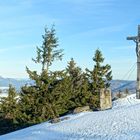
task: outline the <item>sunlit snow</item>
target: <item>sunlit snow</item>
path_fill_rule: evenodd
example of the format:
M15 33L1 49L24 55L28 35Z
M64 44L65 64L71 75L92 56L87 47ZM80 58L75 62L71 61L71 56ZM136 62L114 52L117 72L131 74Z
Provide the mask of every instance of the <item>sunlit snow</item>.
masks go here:
M70 118L59 123L53 124L47 122L34 126L2 136L1 135L0 140L53 140L139 140L140 138L140 100L139 100L135 98L135 94L134 94L125 98L117 100L113 102L113 108L109 110L104 111L92 112L87 112L81 113L74 115L68 115Z

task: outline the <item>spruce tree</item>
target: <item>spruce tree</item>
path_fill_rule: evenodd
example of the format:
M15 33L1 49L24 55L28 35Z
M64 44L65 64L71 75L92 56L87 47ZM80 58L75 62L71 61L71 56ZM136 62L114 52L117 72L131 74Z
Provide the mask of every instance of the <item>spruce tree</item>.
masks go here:
M66 100L63 100L67 103L65 103L68 111L69 110L70 110L75 108L81 106L87 105L89 101L89 95L90 95L88 91L88 81L81 69L81 68L77 67L75 62L73 58L72 58L68 64L67 68L66 69L66 75L63 79L61 84L62 88L61 91L63 91L65 93L63 98Z
M110 82L112 79L112 75L111 66L109 64L103 65L104 59L100 50L98 48L95 52L95 54L93 58L93 60L95 64L93 70L89 71L91 70L85 69L87 70L87 74L89 79L90 87L91 92L93 96L91 98L91 103L92 103L94 107L99 107L99 95L100 89L104 88L106 89L110 87Z
M82 82L83 79L82 74L81 68L77 67L75 62L73 58L71 58L70 62L69 62L67 67L66 70L68 73L68 74L70 77L72 81L72 86L77 87L81 86Z
M12 120L13 123L17 123L17 114L19 113L18 102L18 98L15 88L11 85L9 85L8 94L8 96L6 97L2 97L0 101L1 107L0 105L0 110L3 115L4 118L7 119Z
M81 87L83 83L83 77L82 73L81 68L80 69L77 65L76 67L76 64L73 58L71 58L70 62L69 62L67 67L66 70L70 79L70 85L69 87L71 91L71 102L73 102L74 106L74 107L81 106L81 101L80 103L79 97L81 93Z
M38 64L41 64L41 73L39 74L38 75L37 71L31 71L28 67L26 68L30 78L31 79L35 81L35 84L31 86L26 86L22 88L21 97L21 106L26 106L21 109L24 114L22 117L23 118L23 122L38 123L49 119L58 117L58 114L55 107L55 100L54 91L53 93L54 86L57 80L57 78L61 72L54 72L50 71L50 67L52 64L54 60L61 60L63 55L61 49L57 50L58 44L58 39L55 34L55 30L53 25L52 28L50 30L46 28L45 29L45 35L41 36L43 37L43 43L41 47L37 47L37 56L33 61Z
M38 63L42 65L42 73L45 70L47 74L49 72L49 68L52 64L54 60L62 60L63 53L62 55L63 50L61 49L57 49L58 45L59 47L58 42L58 38L56 37L56 33L54 28L54 24L50 30L47 28L45 28L45 33L46 34L42 35L43 41L43 43L41 47L37 47L37 57L35 59L31 59L36 63Z

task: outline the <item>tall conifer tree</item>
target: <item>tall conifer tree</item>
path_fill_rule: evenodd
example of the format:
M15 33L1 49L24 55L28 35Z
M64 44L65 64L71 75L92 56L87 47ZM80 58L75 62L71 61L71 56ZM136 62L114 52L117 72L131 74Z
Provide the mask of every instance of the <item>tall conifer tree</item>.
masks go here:
M24 108L25 116L24 114L25 120L25 121L30 120L31 120L31 123L36 123L40 122L53 118L58 117L58 114L55 107L55 102L53 88L54 90L54 84L56 81L59 74L59 72L54 72L50 71L50 67L52 64L54 60L62 60L62 55L63 57L62 51L64 50L58 49L56 48L60 45L58 45L58 39L55 32L54 26L51 26L53 27L49 30L48 28L45 28L45 34L41 37L43 37L43 43L41 47L37 47L37 55L35 59L31 59L36 63L39 64L41 64L41 73L39 74L38 75L37 71L31 71L27 66L27 74L28 72L30 78L35 81L35 85L31 86L26 86L22 88L22 94L21 103L26 105L29 107L22 107Z
M93 58L93 60L95 64L93 70L91 70L91 71L87 69L87 74L90 81L90 88L92 95L93 95L91 100L93 104L97 107L99 106L99 95L100 89L104 88L106 88L104 89L109 88L110 84L110 82L112 79L112 75L111 66L109 64L103 65L104 59L100 50L98 48L95 52L95 54Z

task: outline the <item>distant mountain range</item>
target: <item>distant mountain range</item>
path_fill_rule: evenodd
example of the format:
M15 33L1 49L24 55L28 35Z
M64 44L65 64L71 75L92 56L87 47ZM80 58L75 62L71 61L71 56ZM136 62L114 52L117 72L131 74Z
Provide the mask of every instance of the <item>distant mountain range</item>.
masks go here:
M115 93L119 91L123 91L122 92L126 90L127 88L130 93L135 93L136 91L136 81L132 81L122 80L112 80L111 83L111 88L113 93Z
M0 87L8 87L10 83L11 84L15 87L17 88L15 89L20 89L23 85L33 83L31 80L27 79L20 79L8 78L4 78L0 76Z
M136 81L132 81L120 80L112 80L111 83L111 89L113 93L115 93L119 91L126 91L124 90L128 89L130 93L135 93L136 89ZM32 80L26 79L20 79L8 78L4 78L0 76L0 87L8 87L9 85L10 84L11 84L17 88L15 89L20 89L20 87L24 86L26 84L32 84L33 82Z

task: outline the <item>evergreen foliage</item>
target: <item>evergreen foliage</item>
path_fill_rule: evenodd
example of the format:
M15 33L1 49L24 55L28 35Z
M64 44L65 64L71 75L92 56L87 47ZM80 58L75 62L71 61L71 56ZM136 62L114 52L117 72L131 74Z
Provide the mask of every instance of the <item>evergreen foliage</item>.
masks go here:
M6 97L1 97L0 102L0 134L4 134L18 129L19 127L17 115L19 114L18 98L20 98L17 95L15 88L11 85L9 85L8 96Z
M104 89L109 88L110 84L110 82L112 79L112 75L111 66L107 64L105 65L103 65L104 59L100 50L98 48L95 52L95 54L93 58L93 60L95 63L93 70L89 71L91 70L86 69L88 78L90 82L89 81L90 85L90 90L92 94L93 95L91 99L91 103L95 108L99 107L99 95L100 89L104 88L106 88Z
M14 123L16 122L16 118L18 111L18 102L17 104L18 99L16 91L14 87L11 86L13 85L9 85L8 94L8 96L6 97L2 97L0 101L0 110L3 115L3 116L5 119L9 119L13 121Z
M52 72L50 71L50 67L55 59L60 60L62 59L62 52L61 48L60 50L57 49L58 45L58 39L55 34L55 30L53 25L52 27L49 31L46 27L45 30L45 35L41 36L43 37L43 43L41 47L37 47L37 55L36 59L33 59L34 62L37 63L41 64L42 70L40 74L37 74L37 71L30 71L28 67L26 68L27 72L29 75L30 79L34 80L35 81L35 85L31 86L26 86L22 88L21 99L21 103L20 101L22 108L22 112L24 112L23 117L23 122L30 122L31 124L38 123L39 123L46 120L58 117L58 115L57 111L55 107L55 94L53 91L55 87L55 84L57 80L57 78L60 72Z
M67 70L70 80L71 85L70 89L71 87L72 98L70 99L74 102L75 106L73 107L77 107L85 105L88 103L87 98L88 100L90 93L89 95L88 88L88 81L85 76L85 75L80 68L76 66L76 62L75 64L73 57L70 62L69 62L66 70Z
M126 87L125 91L124 91L126 95L129 95L129 89L127 88Z
M57 49L59 45L58 44L58 39L55 32L54 25L51 29L45 28L45 34L41 37L43 38L43 42L41 47L37 47L37 55L35 59L32 59L34 62L41 65L41 72L39 73L34 70L30 70L27 66L26 69L30 79L34 81L34 84L30 85L26 85L21 88L21 91L18 97L15 88L10 85L9 84L8 97L1 98L0 103L0 128L2 125L4 132L0 130L0 133L4 133L8 126L10 129L7 130L7 132L35 124L52 119L55 119L62 115L63 115L71 111L77 107L80 107L88 105L93 108L99 107L99 93L100 89L105 88L109 88L110 84L110 80L112 79L112 72L109 64L103 65L104 59L100 50L97 49L93 58L93 60L95 63L93 70L86 69L86 74L76 64L73 58L69 61L67 66L65 70L59 71L51 71L51 66L55 60L62 60L63 53L63 49ZM5 121L1 123L4 119Z
M42 65L42 71L44 71L45 70L48 74L49 68L52 64L55 59L60 60L62 60L63 53L62 55L63 50L61 49L58 50L57 47L59 46L58 43L58 37L57 39L55 31L54 26L54 24L50 30L47 28L45 28L45 33L46 34L42 35L43 41L43 43L41 47L37 47L37 57L35 59L31 59L36 63L38 63Z

